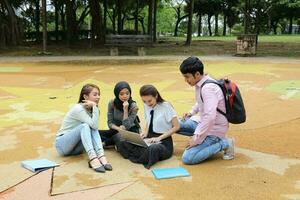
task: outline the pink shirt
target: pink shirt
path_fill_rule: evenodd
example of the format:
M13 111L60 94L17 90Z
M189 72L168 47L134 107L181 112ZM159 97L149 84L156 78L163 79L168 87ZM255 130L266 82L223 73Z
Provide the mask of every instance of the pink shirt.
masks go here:
M198 144L201 144L205 138L209 135L213 135L222 138L224 138L229 126L228 122L225 116L215 110L218 108L223 111L226 112L225 106L224 97L220 87L213 83L208 83L203 86L201 90L201 85L208 79L212 79L208 75L204 75L202 79L195 85L196 104L192 108L191 112L193 115L200 112L200 121L194 133L194 140L196 140ZM201 92L202 92L203 103L202 101L200 95Z

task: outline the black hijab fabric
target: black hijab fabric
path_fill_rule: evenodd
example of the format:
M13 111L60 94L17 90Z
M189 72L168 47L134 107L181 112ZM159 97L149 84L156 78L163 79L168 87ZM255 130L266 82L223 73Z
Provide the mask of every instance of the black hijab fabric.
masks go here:
M130 93L130 97L128 101L129 105L129 109L131 105L131 104L136 101L134 101L132 100L131 93L131 89L128 83L124 81L122 81L118 82L115 86L114 91L115 97L114 101L114 105L118 110L123 111L123 103L119 98L119 94L122 89L126 88L128 89Z

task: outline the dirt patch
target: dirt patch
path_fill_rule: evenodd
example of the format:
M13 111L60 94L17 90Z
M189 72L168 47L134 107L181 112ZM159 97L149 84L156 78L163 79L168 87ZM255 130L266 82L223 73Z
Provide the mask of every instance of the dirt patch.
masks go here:
M300 159L299 142L300 142L299 131L300 118L297 119L293 120L266 127L249 130L241 131L230 131L229 135L235 137L237 142L237 146L261 152L263 152Z
M238 157L232 162L227 163L223 161L218 157L213 158L197 166L184 166L191 174L192 177L178 179L164 180L158 181L152 178L143 178L141 181L151 189L152 193L157 194L163 197L163 199L188 199L214 199L218 196L218 199L235 199L239 198L252 200L254 196L257 199L280 199L281 194L290 194L297 193L297 191L294 187L294 182L286 179L283 177L262 169L227 168L238 163L248 163L248 158L238 154Z
M90 187L97 186L103 182L105 181L100 179L102 178L96 177L98 178L94 178L92 175L88 174L81 173L77 173L74 175L78 183L81 184L85 185Z
M14 144L14 148L10 147L9 149L3 150L1 152L1 159L0 164L8 164L13 162L17 160L18 161L34 159L40 156L38 151L40 147L41 148L46 149L54 147L53 146L54 137L56 130L51 129L54 127L53 124L34 124L30 125L24 125L20 126L10 127L4 130L1 130L1 134L3 136L12 134L16 136L15 141L10 141ZM51 134L50 139L46 133Z

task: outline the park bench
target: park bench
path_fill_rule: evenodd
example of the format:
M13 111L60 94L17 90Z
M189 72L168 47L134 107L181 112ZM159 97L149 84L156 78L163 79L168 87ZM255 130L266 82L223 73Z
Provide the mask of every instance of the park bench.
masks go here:
M114 35L110 34L112 35L107 35L106 34L105 45L110 47L110 55L113 56L118 56L119 54L119 47L132 47L137 48L137 53L139 56L143 56L146 54L145 51L145 46L150 46L152 43L151 36L149 35Z

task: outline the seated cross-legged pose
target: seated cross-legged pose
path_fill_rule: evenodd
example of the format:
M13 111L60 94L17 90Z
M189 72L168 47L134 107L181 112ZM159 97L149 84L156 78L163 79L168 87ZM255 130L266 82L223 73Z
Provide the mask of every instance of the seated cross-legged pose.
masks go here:
M139 120L137 115L138 109L136 102L132 99L131 94L131 89L128 83L124 81L119 81L115 86L114 90L115 98L109 102L108 106L107 121L108 126L110 130L99 130L101 138L104 143L104 147L107 146L114 145L118 146L119 141L122 139L118 131L120 129L128 130L134 132L139 133L140 129Z
M177 116L175 111L171 104L163 99L155 87L151 85L145 85L140 88L140 95L144 103L144 107L146 126L145 131L139 134L143 138L149 138L149 140L152 144L147 147L141 147L130 143L126 141L122 141L120 145L119 150L121 154L124 158L128 159L135 163L139 163L143 164L145 168L149 169L152 165L159 161L167 159L171 157L173 153L173 141L171 135L176 132L179 128L179 124Z

